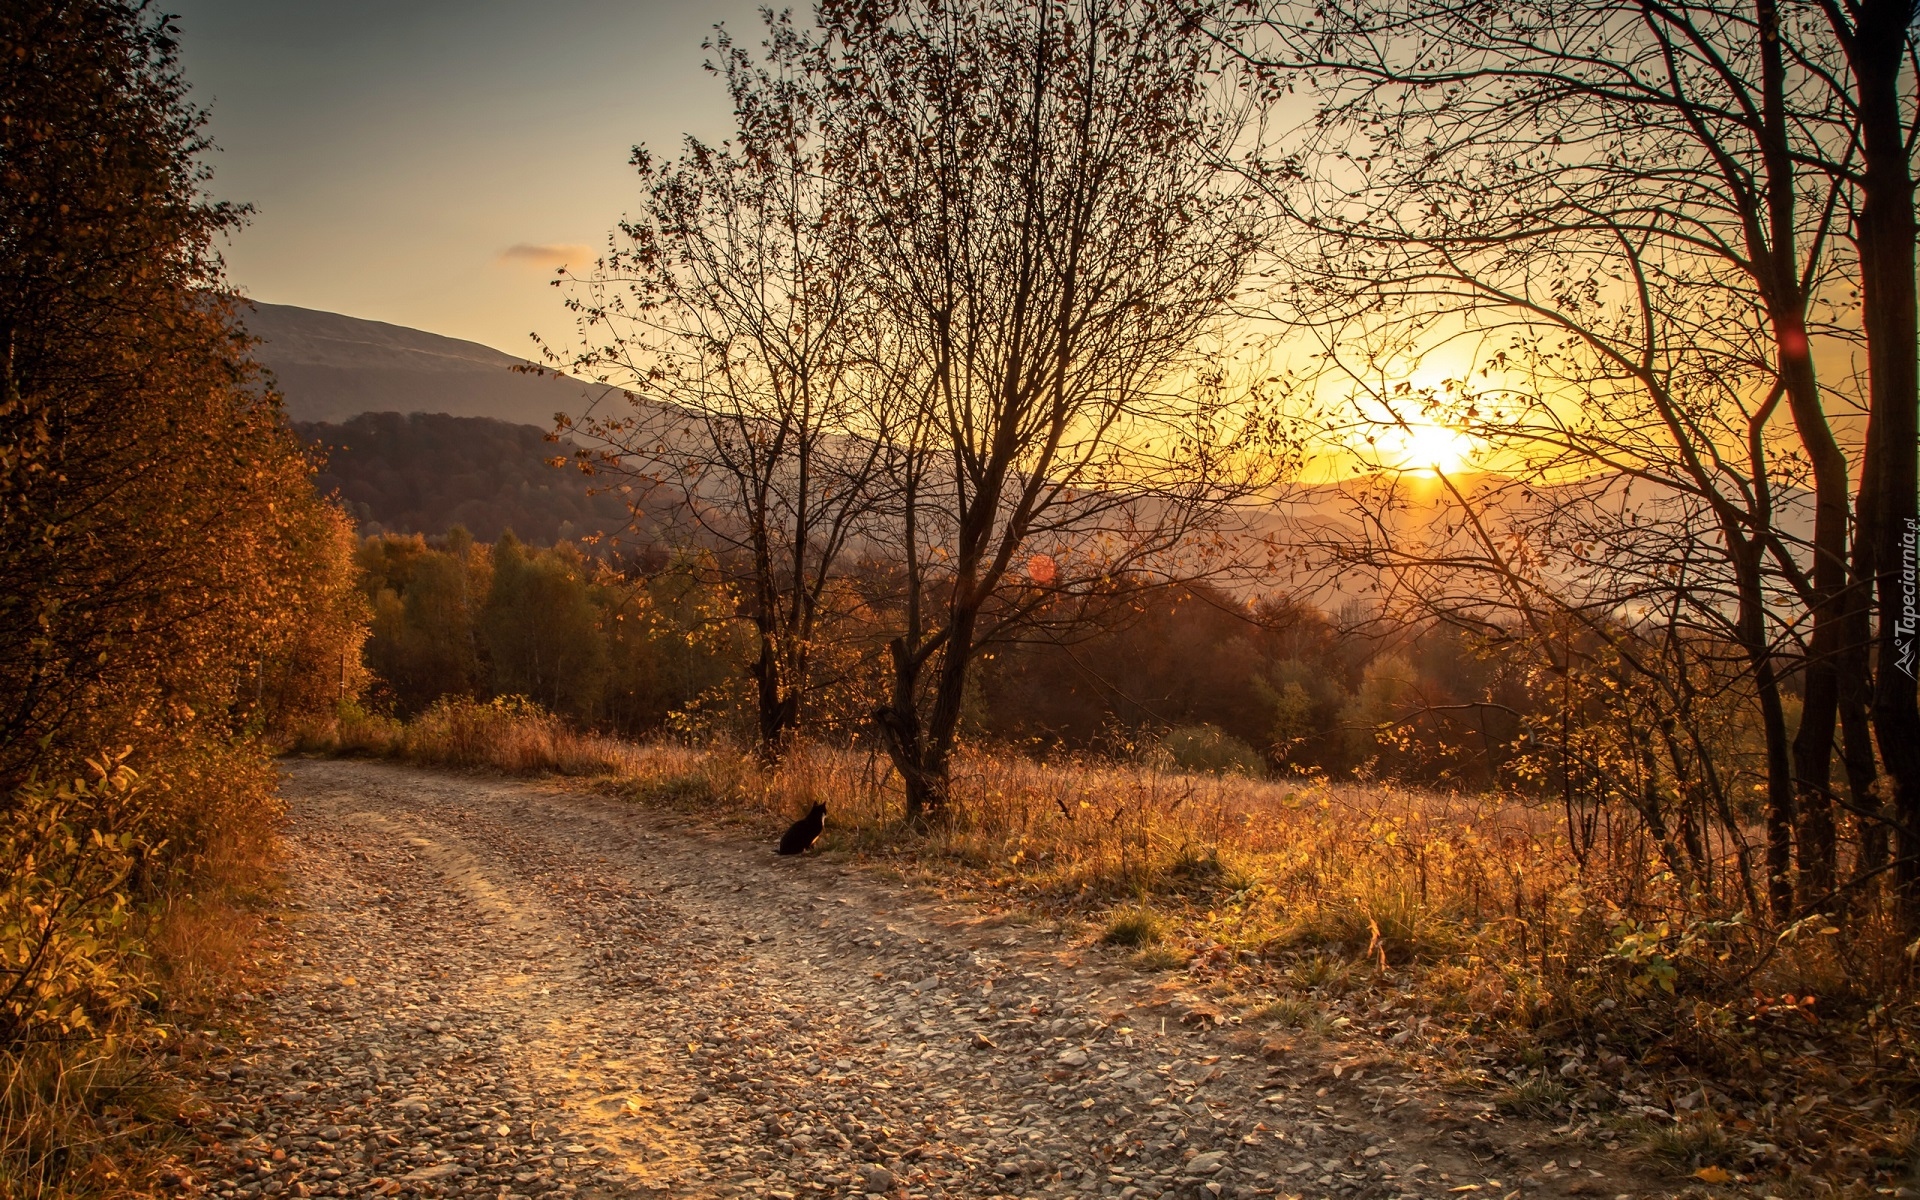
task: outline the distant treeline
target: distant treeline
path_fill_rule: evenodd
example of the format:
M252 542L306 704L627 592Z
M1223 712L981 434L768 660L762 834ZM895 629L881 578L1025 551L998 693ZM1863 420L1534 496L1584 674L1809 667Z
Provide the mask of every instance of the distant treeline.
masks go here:
M548 459L573 453L572 443L549 444L542 429L487 418L457 417L439 413L368 412L341 423L296 423L296 434L325 458L316 483L323 494L335 493L365 533L437 533L459 526L488 543L508 532L541 544L619 532L628 523L629 507L615 494L595 494L547 466Z
M1273 770L1375 771L1402 777L1484 784L1498 771L1518 723L1502 705L1462 705L1492 693L1523 706L1523 689L1444 627L1404 631L1389 641L1343 636L1336 619L1307 604L1242 601L1206 584L1170 587L1121 584L1093 624L1064 627L1060 639L1014 641L994 649L966 703L968 736L1045 752L1164 750L1183 767L1257 773ZM589 725L632 736L668 729L730 732L751 739L753 632L721 564L706 556L643 560L593 557L567 542L538 549L508 534L489 546L458 527L446 536L373 535L357 553L361 585L374 613L366 658L375 678L369 703L411 717L444 697L523 697ZM864 716L878 700L888 604L888 574L876 566L840 596L835 637L844 654L804 714L809 728L855 740L867 735Z
M1345 774L1357 770L1394 777L1482 786L1495 781L1519 727L1514 714L1527 706L1523 689L1509 666L1478 656L1458 632L1441 624L1355 634L1366 615L1355 609L1336 616L1313 605L1279 600L1241 601L1213 586L1199 583L1139 590L1100 627L1066 640L1020 643L995 652L982 676L979 724L999 739L1050 748L1138 749L1142 738L1157 738L1182 766L1221 770L1273 768ZM1500 704L1474 703L1492 695Z
M458 527L445 537L388 534L367 537L356 554L362 587L374 612L365 658L375 677L368 702L406 717L416 714L443 697L524 696L577 720L631 733L655 730L729 694L742 672L746 646L722 597L703 585L694 569L663 569L648 575L587 557L572 542L536 549L507 534L489 546Z

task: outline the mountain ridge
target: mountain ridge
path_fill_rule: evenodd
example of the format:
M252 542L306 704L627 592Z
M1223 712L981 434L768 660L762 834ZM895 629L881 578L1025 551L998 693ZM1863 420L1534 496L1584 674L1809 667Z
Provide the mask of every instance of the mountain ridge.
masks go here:
M427 412L459 417L483 417L552 430L557 413L578 417L606 388L549 372L534 374L514 368L538 365L482 344L393 324L320 310L248 300L241 303L240 316L248 332L260 340L253 357L272 374L291 421L338 423L367 412Z

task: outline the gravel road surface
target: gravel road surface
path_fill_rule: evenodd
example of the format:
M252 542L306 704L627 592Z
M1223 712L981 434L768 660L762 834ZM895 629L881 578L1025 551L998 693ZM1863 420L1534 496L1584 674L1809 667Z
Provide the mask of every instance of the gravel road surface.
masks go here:
M552 785L342 760L289 763L291 905L269 939L282 961L277 989L246 1007L246 1038L207 1083L223 1117L195 1183L217 1196L820 1196L1351 1197L1484 1197L1645 1194L1571 1145L1519 1141L1482 1102L1434 1093L1380 1065L1334 1072L1337 1047L1292 1049L1214 1008L1178 975L1141 975L1115 953L1040 927L998 923L822 856L780 860L762 845L617 800Z

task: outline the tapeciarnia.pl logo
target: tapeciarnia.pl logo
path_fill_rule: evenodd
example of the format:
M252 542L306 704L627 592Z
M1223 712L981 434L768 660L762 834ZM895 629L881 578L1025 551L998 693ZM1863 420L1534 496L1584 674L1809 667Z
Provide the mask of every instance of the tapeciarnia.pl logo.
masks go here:
M1912 678L1916 678L1916 629L1920 627L1920 594L1917 590L1916 559L1920 554L1920 520L1909 518L1906 523L1900 568L1901 606L1893 628L1897 668Z

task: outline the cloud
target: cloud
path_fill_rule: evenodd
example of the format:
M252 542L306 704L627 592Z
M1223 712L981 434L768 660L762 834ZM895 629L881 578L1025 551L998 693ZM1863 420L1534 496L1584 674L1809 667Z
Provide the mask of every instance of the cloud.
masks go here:
M557 268L570 265L585 266L593 259L592 251L584 245L570 244L542 244L520 243L509 247L500 253L499 262L545 269Z

